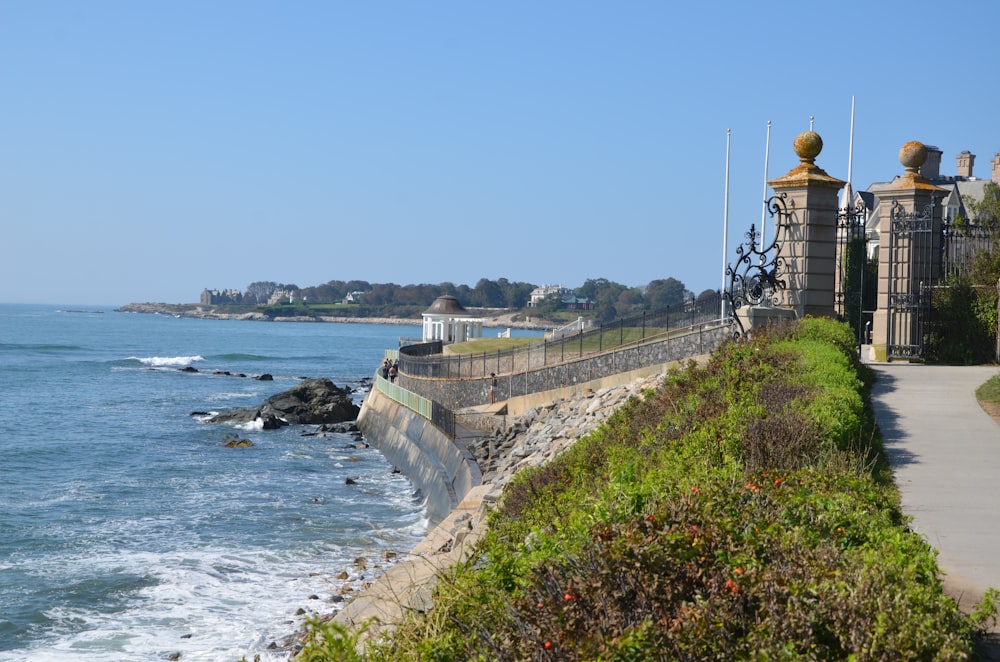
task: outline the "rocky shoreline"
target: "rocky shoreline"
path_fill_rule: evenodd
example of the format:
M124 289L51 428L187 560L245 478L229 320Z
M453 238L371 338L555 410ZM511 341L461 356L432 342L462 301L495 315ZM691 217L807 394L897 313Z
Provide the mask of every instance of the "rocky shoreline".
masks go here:
M418 318L374 317L325 316L321 315L309 317L300 316L270 317L259 312L232 313L224 312L212 307L198 304L130 303L113 310L116 312L167 315L175 317L220 320L263 321L309 323L334 323L420 326L423 321ZM531 330L550 330L554 325L548 322L528 319L518 312L488 315L483 317L484 327L491 328L515 328Z

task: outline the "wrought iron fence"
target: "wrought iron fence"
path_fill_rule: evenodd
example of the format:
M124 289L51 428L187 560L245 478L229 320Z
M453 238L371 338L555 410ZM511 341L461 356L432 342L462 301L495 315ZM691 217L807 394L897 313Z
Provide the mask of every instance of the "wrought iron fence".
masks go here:
M945 221L942 230L942 275L945 279L963 274L970 266L976 256L983 253L990 253L996 231L979 224L969 223L956 223L952 221Z
M499 375L526 372L626 345L656 340L695 326L718 320L722 294L716 292L711 295L692 299L682 304L655 311L647 311L606 323L599 323L588 329L553 340L545 339L527 346L506 350L466 355L429 356L431 349L419 344L400 348L400 371L412 377L458 379L482 378L494 373Z
M839 209L837 217L837 241L836 245L837 259L835 306L838 316L849 323L852 328L859 348L867 342L867 333L870 328L877 295L877 261L869 259L866 226L869 211L865 205L852 203Z

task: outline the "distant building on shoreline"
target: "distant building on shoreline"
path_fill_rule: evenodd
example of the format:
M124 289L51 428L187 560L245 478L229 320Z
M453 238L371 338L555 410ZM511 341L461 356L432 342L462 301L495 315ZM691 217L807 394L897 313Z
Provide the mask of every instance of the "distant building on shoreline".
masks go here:
M201 294L199 302L203 305L212 305L228 303L243 303L243 294L240 290L234 289L217 290L217 289L210 290L206 288Z
M272 306L286 303L290 304L304 300L299 289L278 289L273 292L269 298L267 304Z

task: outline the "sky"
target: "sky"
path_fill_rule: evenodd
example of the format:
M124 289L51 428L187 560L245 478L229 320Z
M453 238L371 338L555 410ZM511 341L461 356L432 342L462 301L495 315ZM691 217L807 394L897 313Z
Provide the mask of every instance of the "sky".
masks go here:
M810 2L526 1L169 0L0 0L0 302L110 305L197 302L203 289L245 288L254 281L272 281L306 287L335 280L406 284L474 284L484 278L576 287L593 277L641 287L655 279L676 278L694 292L721 287L724 268L752 223L760 227L766 176L779 177L798 164L791 142L812 124L825 143L816 164L859 190L902 173L897 151L913 139L942 148L942 174L955 174L954 156L966 149L977 155L974 174L988 179L992 156L1000 151L999 2L972 0L956 5L918 0ZM855 105L853 159L850 150L852 97Z

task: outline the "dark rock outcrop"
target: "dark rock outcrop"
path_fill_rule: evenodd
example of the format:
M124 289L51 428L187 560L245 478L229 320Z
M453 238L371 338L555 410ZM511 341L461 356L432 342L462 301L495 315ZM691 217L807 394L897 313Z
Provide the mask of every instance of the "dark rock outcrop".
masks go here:
M228 448L241 448L252 447L253 445L252 441L248 439L242 438L235 434L231 433L227 433L223 440L223 445Z
M291 424L330 424L356 420L360 409L351 399L346 390L336 386L328 379L310 379L302 382L291 389L270 397L260 407L243 409L218 414L207 421L213 423L243 424L261 419L264 429L272 429Z

